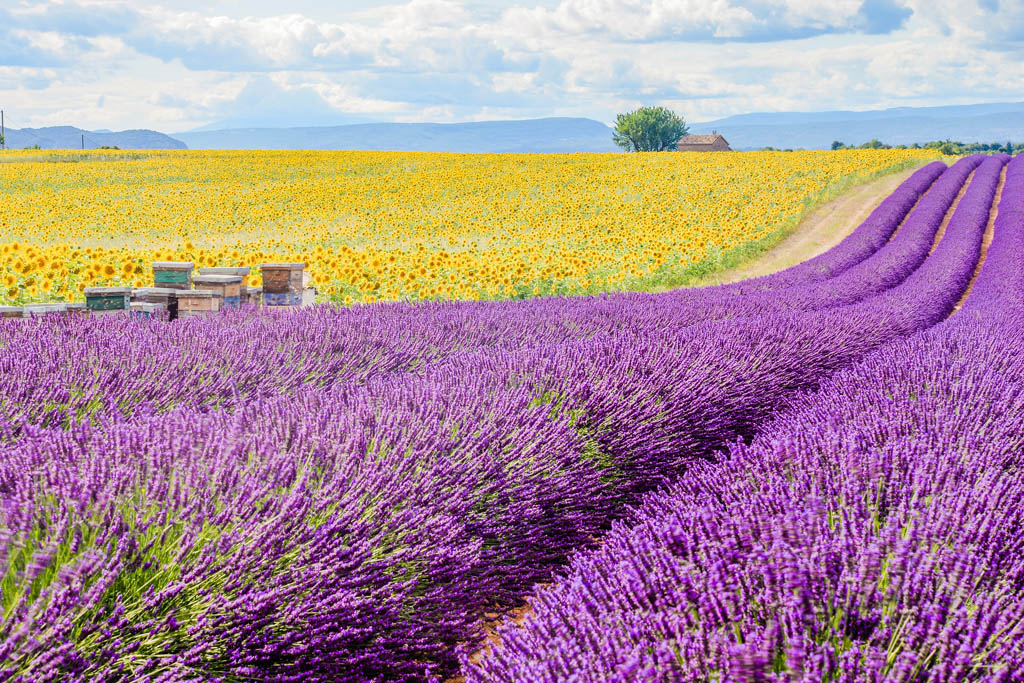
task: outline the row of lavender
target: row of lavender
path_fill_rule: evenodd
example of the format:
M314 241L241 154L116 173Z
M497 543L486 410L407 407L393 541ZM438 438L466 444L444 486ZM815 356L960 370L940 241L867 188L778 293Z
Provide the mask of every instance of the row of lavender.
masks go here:
M101 413L110 423L32 432L3 449L0 470L4 526L1 658L7 678L169 678L309 680L417 679L452 672L458 646L479 641L481 613L513 602L578 547L588 544L620 507L760 423L781 399L886 342L932 325L949 313L970 278L1003 158L954 166L961 183L935 184L895 237L916 236L912 221L928 221L934 231L971 170L978 168L937 250L897 288L854 305L812 312L781 312L672 328L679 306L652 307L650 329L630 328L514 349L484 348L450 356L415 373L373 372L352 381L249 402L234 413L179 407L165 414L121 420L116 410Z
M667 490L651 495L635 513L608 534L602 549L576 557L567 576L538 594L528 623L501 631L502 644L469 671L468 681L793 681L1019 681L1024 663L1024 477L1024 157L1009 164L989 256L963 310L943 324L882 348L804 396L750 445L736 444L719 465L695 467Z
M470 302L418 305L382 305L343 309L321 308L281 318L251 311L172 326L161 323L125 325L117 320L78 320L22 325L0 320L0 395L9 398L0 402L0 442L15 440L27 426L64 426L89 419L144 415L177 406L220 409L310 385L324 386L363 381L378 375L415 370L452 358L489 348L507 351L626 332L643 334L653 329L673 329L715 319L746 317L774 310L811 310L857 301L896 284L923 261L941 219L981 157L970 157L948 169L939 161L920 169L891 196L841 245L808 263L740 287L736 285L655 295L628 294L589 298L541 300L503 304ZM895 241L882 248L933 183L934 187ZM762 295L762 291L787 290L786 297ZM831 278L828 287L818 290L813 284Z

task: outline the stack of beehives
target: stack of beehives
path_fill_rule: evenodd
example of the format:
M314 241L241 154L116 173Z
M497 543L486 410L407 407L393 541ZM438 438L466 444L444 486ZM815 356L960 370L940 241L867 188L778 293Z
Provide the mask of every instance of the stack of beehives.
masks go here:
M310 285L309 276L302 263L267 263L261 265L261 274L264 284L263 289L248 287L249 267L202 267L197 275L192 275L192 263L160 262L154 264L154 280L160 287L176 287L173 297L178 309L170 315L171 319L205 315L226 308L238 308L243 304L261 304L277 307L292 307L312 304L315 299L315 291ZM148 288L136 291L136 298L141 300L144 295L151 299L165 290L155 288Z
M309 277L305 270L305 265L301 263L262 263L261 268L261 274L263 281L263 304L267 306L284 307L296 307L304 305L310 305L315 292L309 285Z
M169 320L175 320L178 315L178 292L186 291L167 287L146 287L133 289L131 308L132 312L139 317L148 318L160 313L166 312Z
M200 276L229 276L233 279L227 281L232 285L238 285L237 297L237 301L225 299L225 306L236 308L243 304L259 304L261 289L248 287L248 279L250 272L250 267L205 267L200 269ZM231 287L232 293L235 288Z
M311 286L311 279L303 263L265 263L260 266L264 285L262 289L248 286L249 267L202 267L197 275L193 276L194 264L187 262L153 262L154 287L85 287L85 303L44 303L21 306L0 306L0 318L31 318L52 315L88 314L97 316L121 314L145 319L167 314L168 319L201 316L227 308L238 308L243 304L262 304L275 307L311 306L315 301L316 290Z
M153 262L154 287L134 289L132 309L141 317L148 317L165 312L170 320L176 319L179 315L180 306L179 295L192 290L192 274L195 266L189 262Z
M200 269L200 274L193 279L195 285L199 288L213 291L220 302L220 308L239 308L242 302L241 296L242 290L246 285L249 272L249 267L210 267Z

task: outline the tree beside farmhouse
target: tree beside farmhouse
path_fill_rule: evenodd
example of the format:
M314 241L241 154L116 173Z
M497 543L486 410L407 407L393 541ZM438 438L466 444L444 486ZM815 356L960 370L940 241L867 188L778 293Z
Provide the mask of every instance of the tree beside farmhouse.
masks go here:
M675 151L679 140L688 133L688 128L683 118L668 108L659 107L642 107L634 111L617 116L612 141L627 152L650 152Z

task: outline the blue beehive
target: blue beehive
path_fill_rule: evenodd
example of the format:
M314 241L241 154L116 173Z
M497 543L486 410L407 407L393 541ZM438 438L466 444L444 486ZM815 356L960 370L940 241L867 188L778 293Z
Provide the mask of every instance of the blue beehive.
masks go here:
M263 303L267 306L299 306L302 302L302 296L301 292L288 292L284 293L272 292L268 292L264 291L263 296Z

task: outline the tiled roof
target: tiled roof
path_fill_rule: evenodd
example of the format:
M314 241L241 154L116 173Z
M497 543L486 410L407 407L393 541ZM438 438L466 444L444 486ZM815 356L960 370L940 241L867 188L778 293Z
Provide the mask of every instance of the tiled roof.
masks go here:
M689 135L685 136L679 140L679 145L711 145L723 137L721 135L711 134L705 134L703 135Z

